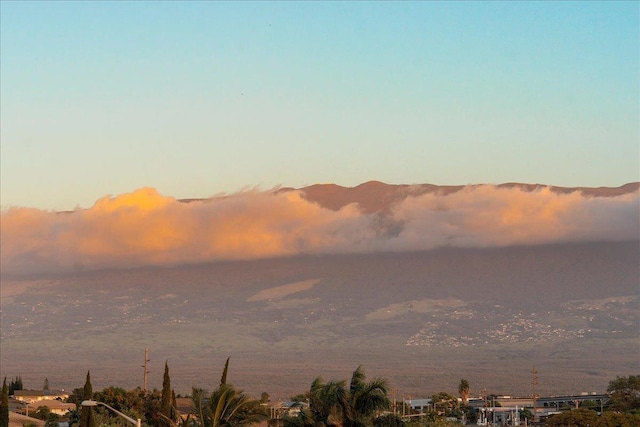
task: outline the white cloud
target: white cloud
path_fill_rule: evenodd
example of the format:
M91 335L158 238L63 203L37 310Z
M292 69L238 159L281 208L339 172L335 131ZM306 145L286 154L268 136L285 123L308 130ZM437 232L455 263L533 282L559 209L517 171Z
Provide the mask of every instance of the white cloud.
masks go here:
M2 211L1 246L2 273L52 272L85 269L131 267L145 265L163 265L235 259L251 259L306 254L420 250L446 245L475 247L536 244L570 241L621 240L638 239L640 234L640 192L614 197L587 197L580 193L558 194L547 188L531 191L486 185L469 187L448 195L430 193L402 200L385 213L363 214L354 203L336 211L324 208L303 198L300 192L248 191L229 196L188 203L164 196L151 188L142 188L131 193L99 199L92 208L66 213L57 213L25 208L10 208Z

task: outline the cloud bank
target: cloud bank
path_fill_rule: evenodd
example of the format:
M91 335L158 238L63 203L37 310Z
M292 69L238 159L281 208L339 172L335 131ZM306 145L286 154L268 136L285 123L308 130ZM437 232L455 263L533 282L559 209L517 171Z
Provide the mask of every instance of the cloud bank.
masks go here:
M638 239L640 235L640 191L615 197L588 197L579 192L558 194L545 187L534 191L485 185L468 187L452 194L431 193L402 199L384 213L363 213L355 202L335 211L306 200L302 192L248 191L228 196L187 203L159 194L154 188L143 188L127 194L103 197L92 208L65 213L56 213L36 209L13 207L1 211L1 260L2 273L16 274L65 272L80 269L125 268L148 265L170 265L227 260L243 260L304 254L353 253L424 250L442 246L481 247L538 244L561 242Z

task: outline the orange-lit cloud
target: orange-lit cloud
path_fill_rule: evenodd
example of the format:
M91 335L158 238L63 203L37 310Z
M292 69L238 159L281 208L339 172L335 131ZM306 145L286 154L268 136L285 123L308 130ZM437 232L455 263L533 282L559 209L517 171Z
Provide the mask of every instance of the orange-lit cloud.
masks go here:
M558 194L547 188L529 192L514 188L508 189L487 185L470 187L448 195L433 193L404 199L385 213L365 214L354 203L335 212L308 201L298 192L249 191L233 195L188 203L164 196L151 188L143 188L127 194L99 199L92 208L65 213L56 213L26 208L11 208L3 210L1 220L1 262L3 273L54 272L82 268L89 269L189 263L236 259L251 259L306 254L420 250L447 245L476 247L535 244L570 241L638 239L640 232L640 192L614 197L587 197L578 192Z

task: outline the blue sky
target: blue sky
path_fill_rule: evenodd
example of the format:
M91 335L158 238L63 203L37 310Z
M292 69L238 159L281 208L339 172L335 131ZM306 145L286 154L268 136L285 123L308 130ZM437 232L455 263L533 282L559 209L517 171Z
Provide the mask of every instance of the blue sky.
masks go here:
M351 186L373 179L391 183L422 183L447 184L525 182L569 186L617 186L640 179L639 117L639 4L635 2L15 2L2 1L1 7L1 205L60 209L89 206L105 194L121 194L147 185L174 197L205 197L248 187L299 186L328 182Z

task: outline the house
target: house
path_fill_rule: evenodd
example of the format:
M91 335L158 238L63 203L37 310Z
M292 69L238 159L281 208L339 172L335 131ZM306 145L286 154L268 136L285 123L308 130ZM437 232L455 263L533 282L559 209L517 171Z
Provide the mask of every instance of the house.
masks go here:
M59 415L65 415L70 411L76 409L76 405L72 403L66 403L61 400L53 399L41 399L30 402L22 401L15 398L9 398L8 402L10 411L26 415L32 414L41 407L47 407L50 411L52 413Z
M35 427L44 427L45 421L34 418L28 417L28 416L13 412L9 411L9 427L22 427L28 424L32 425Z
M17 400L28 403L33 403L42 400L65 400L69 397L69 393L68 393L63 390L15 390L13 396Z
M41 400L38 400L32 403L25 404L30 412L35 412L41 407L45 407L49 409L51 413L56 414L62 416L67 414L67 413L76 409L76 405L72 403L65 403L60 400L50 399L45 399Z
M403 402L406 407L410 407L412 412L420 414L426 413L432 404L432 399L428 398L426 399L412 399L404 400Z
M176 398L176 409L178 414L182 420L185 420L188 416L194 412L194 407L193 402L191 398Z

